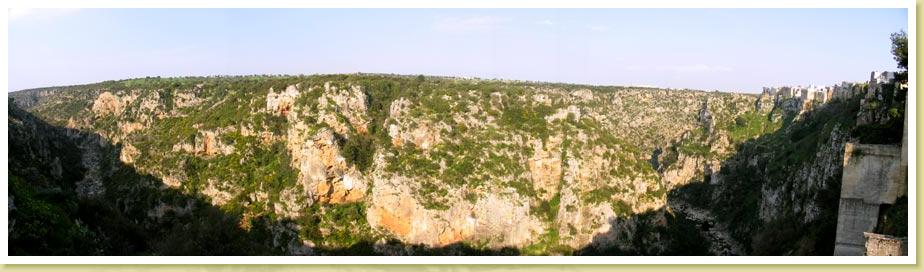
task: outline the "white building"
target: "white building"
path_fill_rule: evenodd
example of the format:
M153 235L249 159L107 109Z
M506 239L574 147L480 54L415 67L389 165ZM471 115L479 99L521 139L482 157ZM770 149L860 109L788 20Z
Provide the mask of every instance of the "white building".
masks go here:
M887 72L889 71L880 72L872 71L871 74L870 83L874 82L877 84L886 84L891 82L895 80L895 72Z
M826 90L822 89L821 90L815 91L814 94L814 100L819 102L822 103L827 103L829 98L828 93Z
M800 94L799 98L804 102L805 101L811 101L814 96L814 91L808 88L804 88L800 89Z
M854 83L844 81L839 84L833 85L833 92L832 99L847 99L855 95L855 90L856 84Z

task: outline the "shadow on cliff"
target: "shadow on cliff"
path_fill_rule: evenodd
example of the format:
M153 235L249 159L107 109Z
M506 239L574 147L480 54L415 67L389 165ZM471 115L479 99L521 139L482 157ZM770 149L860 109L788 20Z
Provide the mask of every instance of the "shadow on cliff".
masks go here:
M10 156L10 194L13 200L11 207L10 255L282 255L293 237L280 237L269 229L275 226L296 223L289 220L278 220L265 217L251 218L251 226L242 226L242 214L224 210L209 203L204 197L165 186L159 178L139 172L119 159L122 145L110 143L98 134L51 125L10 103L9 122ZM574 255L711 255L712 241L703 235L710 227L708 222L695 222L668 208L615 218L610 221L610 231L595 236L590 245L574 251ZM393 239L385 241L362 240L347 247L308 247L306 254L341 255L522 255L517 248L483 249L460 243L439 247L405 244ZM690 197L711 191L708 184L700 182L679 187L668 193L670 203L681 198L693 205L711 205L709 202L695 203L705 198ZM95 155L101 184L95 188L84 178L92 171L83 166L83 162ZM78 197L78 194L88 194L96 196ZM94 150L95 154L87 154L87 150Z
M51 125L10 103L8 127L9 131L10 229L10 255L257 255L273 253L266 240L260 233L248 232L239 227L240 215L227 213L202 199L165 186L155 177L138 172L118 159L122 146L111 144L100 135ZM83 161L93 161L94 167L86 167ZM95 181L85 176L98 176Z
M298 233L290 232L288 238L272 231L272 227L298 224L291 220L279 220L261 216L242 220L245 216L213 205L203 196L167 186L158 178L138 171L120 160L122 145L111 143L99 134L52 125L10 103L8 128L10 143L9 171L10 205L10 230L9 251L11 255L280 255L291 253L291 241L298 241ZM394 239L375 240L363 239L347 247L302 246L304 254L329 255L498 255L516 256L524 253L519 249L510 247L497 249L476 248L463 243L456 243L440 247L406 244ZM588 255L599 254L636 255L650 253L643 251L617 251L602 249L574 252ZM654 213L632 216L643 218L627 220L649 220ZM652 230L683 232L669 227ZM686 248L698 249L696 242ZM95 182L86 176L99 176ZM84 165L86 161L94 162L89 167ZM652 242L638 239L638 243ZM243 221L251 223L245 227Z
M162 180L139 172L119 160L121 145L108 143L101 135L51 125L10 103L9 122L10 224L10 255L281 255L292 239L271 231L271 227L295 222L259 217L250 220L251 226L242 226L242 215L216 207L200 196L164 186ZM738 144L737 153L722 162L721 181L712 181L705 177L668 191L667 207L639 214L626 215L611 220L609 231L596 235L590 244L573 252L577 255L711 255L716 247L714 238L709 236L716 222L727 225L727 233L742 246L743 254L760 255L830 255L833 249L840 184L840 171L813 188L787 182L786 178L802 164L810 162L819 146L844 139L830 139L833 121L852 129L858 106L853 102L841 102L810 112L798 121L786 116L781 129ZM437 248L405 244L395 240L379 241L363 240L343 248L309 247L307 253L329 255L522 255L516 248L480 249L459 243ZM794 194L792 201L782 201L777 221L765 222L760 219L762 187L766 185ZM98 152L102 189L96 197L77 197L78 193L95 188L83 180L90 170L81 165L87 155L81 146L95 145ZM683 212L671 209L679 204L708 211L716 221L693 220ZM817 203L818 216L808 222L801 222L805 212L793 208L807 202Z
M730 241L727 236L717 237L717 233L725 230L716 228L717 221L700 208L688 203L688 195L699 193L709 184L700 180L676 187L667 192L667 201L664 207L640 213L611 218L608 222L609 228L606 232L595 234L590 244L575 251L575 255L638 255L683 256L734 255L745 255L735 241Z
M720 221L728 225L730 234L743 245L750 255L832 255L835 239L845 143L856 135L856 117L860 109L859 98L829 102L825 106L806 112L799 118L790 115L784 116L782 127L775 131L744 142L736 147L737 153L722 162L721 180L714 181L715 185L703 183L680 189L678 196L696 206L712 211Z
M297 238L297 233L290 231L286 237L270 230L274 227L295 224L293 220L278 220L265 217L249 218L250 226L242 226L242 214L224 210L211 204L204 197L165 186L160 179L137 171L119 159L122 145L111 143L98 134L52 125L11 103L9 111L9 167L10 255L284 255ZM520 255L517 249L478 249L460 243L437 248L404 244L394 239L381 242L361 241L345 248L313 247L302 245L304 254L337 255L507 255ZM100 177L97 182L85 179L87 175ZM94 161L94 167L86 167L83 161Z
M752 138L736 145L736 152L721 162L721 169L714 181L710 175L702 175L667 192L667 208L610 221L610 230L595 237L591 245L581 250L582 254L618 254L626 250L609 245L616 239L627 240L638 246L649 244L643 240L662 241L663 247L653 252L638 252L640 247L634 250L638 254L701 255L704 247L729 253L729 245L715 245L724 240L714 238L716 232L722 232L738 246L737 254L750 255L833 255L841 181L844 143L851 139L866 142L887 144L901 139L901 125L874 127L870 126L856 127L856 119L860 108L859 97L847 100L832 101L822 107L806 112L800 117L780 111L782 126L775 131ZM654 228L643 229L638 237L626 237L622 234L628 222L638 218L654 222ZM709 220L689 216L689 210L704 212ZM682 237L691 230L698 230L699 237ZM658 166L657 155L652 155L652 166ZM679 206L687 207L686 212L670 209ZM828 169L815 169L820 163ZM802 172L821 172L816 175Z
M590 244L575 251L575 255L586 255L590 256L611 255L633 256L642 255L673 256L696 256L715 255L709 250L713 243L702 233L707 231L706 226L690 220L678 213L667 208L663 208L629 216L609 219L609 231L595 235Z

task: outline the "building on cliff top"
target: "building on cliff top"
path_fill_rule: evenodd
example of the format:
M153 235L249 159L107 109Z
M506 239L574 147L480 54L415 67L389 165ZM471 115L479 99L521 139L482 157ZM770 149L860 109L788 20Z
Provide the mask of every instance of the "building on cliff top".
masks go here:
M866 99L879 98L882 85L894 83L896 76L896 72L878 72L872 71L868 85L869 87L864 89L863 83L845 81L828 86L818 86L812 85L806 86L785 86L763 87L761 95L773 98L774 102L779 104L785 100L795 100L786 103L791 107L783 107L800 114L815 107L820 106L835 100L843 100L862 95Z

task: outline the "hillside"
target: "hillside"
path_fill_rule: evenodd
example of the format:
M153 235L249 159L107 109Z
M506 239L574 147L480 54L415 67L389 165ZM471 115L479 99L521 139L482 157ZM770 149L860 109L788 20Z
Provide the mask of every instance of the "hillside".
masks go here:
M627 87L595 86L416 76L352 74L346 75L149 78L11 92L10 127L11 221L11 254L202 255L270 254L275 255L351 254L414 255L501 254L536 255L609 254L624 255L831 254L845 142L896 143L900 138L905 101L896 83L878 104L853 96L821 103L777 96Z

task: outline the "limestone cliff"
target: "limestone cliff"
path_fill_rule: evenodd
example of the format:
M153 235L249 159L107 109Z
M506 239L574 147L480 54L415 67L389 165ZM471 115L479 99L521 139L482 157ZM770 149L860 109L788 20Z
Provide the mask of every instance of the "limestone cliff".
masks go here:
M110 153L83 152L80 159L83 170L75 182L80 196L107 197L109 190L125 190L103 181L114 174L97 160L120 163L154 180L152 188L203 198L206 206L234 215L232 226L247 234L273 238L259 244L278 254L341 254L359 250L365 254L420 254L419 250L498 253L511 248L522 254L717 254L685 215L691 209L675 210L676 194L691 196L688 187L709 186L698 206L736 207L719 219L748 211L759 216L729 230L735 238L746 243L771 233L749 224L796 217L799 224L811 224L824 216L823 195L839 174L837 165L855 115L830 124L819 119L850 108L841 104L804 106L778 97L699 91L495 81L433 77L355 74L288 77L232 77L123 80L57 89L27 90L10 95L29 111L50 124L94 134L117 149ZM174 214L185 216L200 211L184 202L160 201L150 209L150 220L160 222ZM800 154L775 155L766 151L787 136ZM756 184L742 178L756 173L768 175ZM743 206L738 203L743 188L749 188Z

